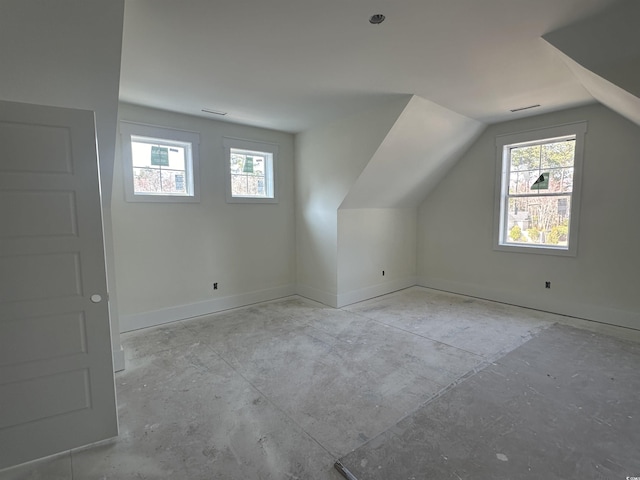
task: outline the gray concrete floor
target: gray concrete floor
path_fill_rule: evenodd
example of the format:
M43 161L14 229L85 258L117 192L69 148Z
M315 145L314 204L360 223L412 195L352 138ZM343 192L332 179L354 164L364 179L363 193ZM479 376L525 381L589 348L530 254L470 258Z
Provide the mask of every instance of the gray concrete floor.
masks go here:
M341 459L342 464L357 478L363 480L474 480L478 479L509 480L625 479L637 476L640 471L640 418L638 414L640 383L640 344L593 333L568 326L556 324L540 332L527 342L427 403L387 431Z
M303 479L334 480L343 479L333 468L333 462L396 424L447 387L525 343L532 335L558 321L637 341L640 333L417 287L411 288L341 309L332 309L298 297L294 297L122 335L128 364L126 370L116 375L120 429L120 437L93 447L76 450L0 473L0 479L92 480L97 479Z

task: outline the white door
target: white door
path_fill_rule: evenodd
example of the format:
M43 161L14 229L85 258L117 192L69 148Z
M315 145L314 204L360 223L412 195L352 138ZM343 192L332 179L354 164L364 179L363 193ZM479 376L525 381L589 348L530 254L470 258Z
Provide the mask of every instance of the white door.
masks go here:
M0 102L0 469L118 435L108 310L94 115L89 111Z

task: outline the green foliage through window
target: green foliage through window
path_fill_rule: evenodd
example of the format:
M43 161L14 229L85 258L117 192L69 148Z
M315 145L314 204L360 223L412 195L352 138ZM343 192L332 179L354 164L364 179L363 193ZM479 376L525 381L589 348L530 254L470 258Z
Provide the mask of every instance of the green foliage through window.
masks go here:
M509 235L513 241L519 241L522 237L522 230L520 226L516 224L510 230Z

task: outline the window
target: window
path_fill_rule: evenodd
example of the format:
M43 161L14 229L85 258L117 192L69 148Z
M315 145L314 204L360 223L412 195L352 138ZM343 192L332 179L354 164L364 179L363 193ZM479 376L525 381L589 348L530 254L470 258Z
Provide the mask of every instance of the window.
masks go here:
M584 136L586 132L586 122L542 129L497 137L498 163L497 204L495 249L501 250L562 255L575 255L577 250L578 226L578 215Z
M225 152L225 161L227 180L227 201L231 203L277 203L275 170L278 145L237 139L225 137L223 141Z
M198 133L127 122L121 122L120 127L122 138L124 171L125 175L125 193L127 201L158 202L199 202L198 175L198 157L199 137Z

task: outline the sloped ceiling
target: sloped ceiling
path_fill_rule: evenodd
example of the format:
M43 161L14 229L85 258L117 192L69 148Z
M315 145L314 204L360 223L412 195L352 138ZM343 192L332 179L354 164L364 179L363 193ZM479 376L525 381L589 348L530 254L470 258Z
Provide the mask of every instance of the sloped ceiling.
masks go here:
M547 34L542 37L556 49L571 71L591 95L597 100L640 126L640 31L638 27L640 20L640 0L623 0L596 15Z
M386 208L415 206L421 202L483 130L483 124L449 110L423 98L414 96L400 116L342 203L341 208ZM558 55L582 86L597 100L640 126L640 27L630 19L640 19L640 0L625 0L612 5L598 14L544 35L543 38L557 50Z
M343 201L340 208L379 208L412 207L419 204L487 124L547 112L598 100L636 123L640 123L639 7L639 0L541 0L522 2L498 0L413 0L398 2L383 0L327 0L320 2L241 0L126 0L121 83L121 100L205 117L202 108L228 112L227 116L213 118L298 133L366 109L401 93L414 95ZM381 25L370 25L367 18L376 13L386 14L387 20ZM540 104L539 108L513 113L509 110Z
M559 56L563 59L569 68L591 95L601 103L617 113L640 126L640 98L615 84L589 70L564 53L559 52Z
M391 208L416 207L485 128L484 123L465 117L418 96L413 96L392 127L342 203L340 209L365 208Z
M126 0L120 92L122 101L179 112L297 133L367 110L399 94L417 95L467 117L487 124L592 102L593 98L540 37L545 34L601 11L616 0L272 0ZM369 16L380 13L387 16L381 25L370 25ZM509 110L540 103L535 110L513 113ZM229 112L223 117L205 114L202 108Z

